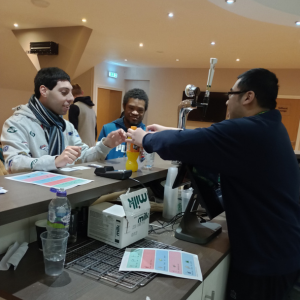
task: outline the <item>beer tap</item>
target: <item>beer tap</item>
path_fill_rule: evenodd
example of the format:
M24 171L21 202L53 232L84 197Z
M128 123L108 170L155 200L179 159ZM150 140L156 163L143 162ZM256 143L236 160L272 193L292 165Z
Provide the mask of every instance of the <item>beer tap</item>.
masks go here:
M191 84L188 84L185 89L185 93L187 97L192 97L192 99L182 100L178 107L178 128L185 129L187 117L189 113L189 112L198 107L202 107L203 109L203 116L205 117L209 101L210 90L214 74L215 65L217 62L217 58L211 58L210 61L210 66L207 83L205 95L203 101L199 101L200 89L200 88L195 86Z

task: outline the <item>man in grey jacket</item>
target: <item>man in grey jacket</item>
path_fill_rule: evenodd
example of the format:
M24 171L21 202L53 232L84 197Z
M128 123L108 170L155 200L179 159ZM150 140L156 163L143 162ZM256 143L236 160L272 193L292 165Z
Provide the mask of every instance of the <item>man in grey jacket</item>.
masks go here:
M95 141L97 137L97 125L96 114L93 108L94 104L89 96L83 96L83 92L79 84L72 84L73 89L72 92L74 99L74 103L70 107L68 116L70 121L78 132L82 141L90 147L92 147L95 145Z
M6 169L11 173L35 170L41 170L46 171L53 170L73 164L78 160L81 162L86 162L100 160L104 160L110 150L125 141L126 136L124 130L117 130L111 133L91 148L82 142L78 133L72 124L62 118L68 111L73 100L72 89L70 82L70 77L62 70L58 68L44 68L39 71L34 79L35 87L35 92L29 100L28 104L16 107L13 115L4 123L1 138Z

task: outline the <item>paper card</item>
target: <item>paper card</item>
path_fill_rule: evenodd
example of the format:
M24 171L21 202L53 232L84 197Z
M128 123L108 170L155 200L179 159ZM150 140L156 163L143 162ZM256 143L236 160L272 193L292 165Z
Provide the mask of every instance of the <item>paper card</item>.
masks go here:
M203 281L202 272L201 272L199 260L197 255L181 251L162 249L131 248L127 248L124 254L119 270L122 271L133 271L150 272L185 278Z
M94 180L90 180L74 177L49 172L37 171L35 172L34 172L22 175L8 177L4 177L7 179L21 182L34 184L51 188L51 187L59 189L60 188L68 189L79 185L83 185L91 182Z
M74 168L64 167L66 168L61 168L58 170L65 172L76 171L76 169Z
M0 194L4 194L8 192L8 190L6 190L1 187L0 188Z
M80 166L76 166L74 167L72 168L74 169L81 170L92 169L90 167Z

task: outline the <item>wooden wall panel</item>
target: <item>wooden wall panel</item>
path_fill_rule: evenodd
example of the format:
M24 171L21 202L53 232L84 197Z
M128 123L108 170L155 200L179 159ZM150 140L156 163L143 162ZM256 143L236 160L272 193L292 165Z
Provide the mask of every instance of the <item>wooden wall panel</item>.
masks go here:
M296 142L299 124L300 116L300 99L288 99L278 98L277 101L277 105L276 109L277 109L281 112L282 118L282 122L285 126L288 132L293 148L295 148L295 144Z

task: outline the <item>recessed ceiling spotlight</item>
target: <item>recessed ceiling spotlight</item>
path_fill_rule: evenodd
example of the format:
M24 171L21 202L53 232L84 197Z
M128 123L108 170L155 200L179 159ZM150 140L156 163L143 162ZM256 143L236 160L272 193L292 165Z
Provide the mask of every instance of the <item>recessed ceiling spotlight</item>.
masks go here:
M239 57L237 60L236 58L236 61L240 61Z
M86 22L88 21L84 18L83 17L82 22Z
M127 61L127 59L123 59L126 61Z
M140 43L139 46L142 47L143 47L143 43Z
M179 61L179 59L176 59L176 61Z
M211 41L211 45L215 45L215 44L214 40L212 43Z
M49 6L50 4L48 1L44 0L31 0L32 4L38 7L45 8Z
M14 27L18 27L18 24L16 23L15 22Z
M300 26L300 21L297 21L294 23L298 26Z
M224 1L228 4L232 4L237 1L235 0L226 0Z
M171 11L168 15L169 17L173 17L174 15Z

